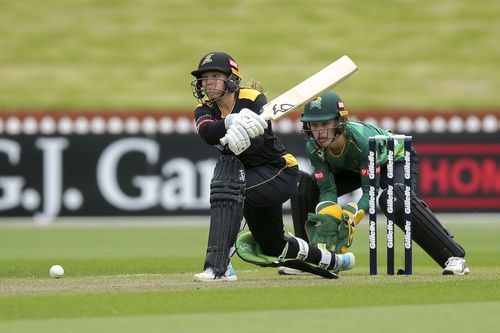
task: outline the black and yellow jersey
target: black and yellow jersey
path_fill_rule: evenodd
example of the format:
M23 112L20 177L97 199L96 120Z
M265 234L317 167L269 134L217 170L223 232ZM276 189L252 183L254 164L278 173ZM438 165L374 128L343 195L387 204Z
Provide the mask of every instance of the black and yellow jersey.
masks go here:
M219 141L225 135L226 131L224 121L222 114L216 103L206 103L197 105L194 111L195 117L196 127L201 138L210 145L214 146L225 155L234 155L226 146L222 146ZM274 133L272 129L271 122L268 122L268 127L263 135L257 137L251 140L251 146L237 157L243 164L245 168L253 167L265 164L279 159L287 154L286 150ZM261 109L267 102L266 96L262 93L256 90L248 88L241 88L235 94L236 102L231 113L239 113L243 108L247 108L259 114ZM287 155L286 159L288 164L289 157Z

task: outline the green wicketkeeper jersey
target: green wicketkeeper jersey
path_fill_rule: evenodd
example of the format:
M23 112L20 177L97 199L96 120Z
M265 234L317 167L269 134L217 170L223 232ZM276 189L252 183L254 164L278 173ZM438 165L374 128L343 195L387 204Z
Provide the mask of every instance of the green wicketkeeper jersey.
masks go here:
M390 131L368 124L357 121L350 121L345 125L346 141L345 145L340 155L334 155L329 148L323 149L316 142L314 138L310 138L307 142L307 150L309 160L314 169L314 175L320 190L320 201L327 200L337 202L337 188L335 182L335 171L353 171L359 173L361 180L362 196L358 202L358 207L366 212L368 210L369 190L368 163L368 145L369 137L377 135L393 135ZM383 140L377 140L377 153L376 174L377 186L379 185L380 171L380 166L387 164L387 143ZM404 160L404 140L395 140L395 161Z

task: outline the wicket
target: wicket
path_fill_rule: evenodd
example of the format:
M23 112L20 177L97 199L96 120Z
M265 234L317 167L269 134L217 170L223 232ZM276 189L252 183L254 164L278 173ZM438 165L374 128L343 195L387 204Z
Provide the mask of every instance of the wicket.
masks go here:
M377 140L383 140L387 141L388 158L387 165L387 253L387 275L394 275L394 171L395 140L404 140L404 185L405 189L404 193L404 215L405 235L404 239L405 257L405 264L404 275L412 275L412 227L411 222L412 218L411 205L411 155L412 137L404 135L395 135L391 136L377 135L369 138L369 161L368 170L370 182L369 195L369 245L370 275L377 275L377 237L376 232L377 226L376 201L378 190L376 179L376 172L381 173L380 168L377 164Z

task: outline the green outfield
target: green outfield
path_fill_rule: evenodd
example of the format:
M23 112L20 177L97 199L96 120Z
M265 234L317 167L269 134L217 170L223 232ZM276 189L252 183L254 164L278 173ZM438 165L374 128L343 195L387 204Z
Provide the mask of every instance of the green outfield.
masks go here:
M240 280L235 283L203 284L192 282L192 275L200 270L207 237L208 223L199 223L200 218L186 219L168 218L166 222L131 220L100 223L96 220L60 222L46 227L19 222L0 223L0 332L195 332L199 331L240 332L312 332L320 330L358 332L365 330L372 332L497 332L500 309L500 233L499 215L447 215L442 218L466 249L471 273L467 276L441 276L441 269L418 248L414 248L414 276L372 277L368 275L368 245L366 224L359 227L352 249L357 255L357 265L352 271L344 272L339 280L327 280L310 276L292 277L279 276L275 269L265 269L242 262L237 256L232 259ZM66 274L61 280L48 277L48 268L55 263L65 266ZM385 250L379 250L379 270L383 271ZM402 267L402 251L397 251L397 267ZM383 246L381 229L378 246Z
M360 1L340 0L243 0L237 1L161 0L45 0L0 0L0 109L92 109L189 110L196 104L190 90L190 71L194 69L202 55L213 50L230 52L239 62L245 81L260 80L271 98L276 96L344 54L350 55L359 65L360 71L338 88L350 108L361 108L498 109L500 105L500 47L498 41L500 26L500 2L495 0L405 0Z

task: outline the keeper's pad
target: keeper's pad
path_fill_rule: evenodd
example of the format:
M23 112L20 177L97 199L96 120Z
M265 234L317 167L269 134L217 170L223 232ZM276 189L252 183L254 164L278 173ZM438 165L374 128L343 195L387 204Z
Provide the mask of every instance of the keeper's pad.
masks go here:
M296 260L297 259L293 260L290 260L280 263L279 267L280 266L282 266L299 270L305 272L313 274L324 278L331 279L339 279L338 275L331 271L325 270L319 267L316 267L304 261Z
M299 171L297 186L291 197L291 203L292 217L295 235L298 237L303 239L307 242L309 242L308 236L305 229L305 224L308 219L308 213L314 212L319 199L319 189L312 175L302 171Z
M316 275L329 279L338 279L337 275L331 271L326 270L322 268L314 266L302 260L296 259L290 259L282 261L277 257L265 255L260 246L255 240L251 233L252 232L244 232L239 235L236 242L236 252L242 260L262 267L275 267L282 266L296 269Z
M229 261L229 257L231 248L235 242L239 230L243 212L243 208L245 187L245 171L241 162L233 156L225 155L220 157L216 164L211 184L210 200L211 208L211 215L207 251L205 260L204 269L209 267L212 268L216 277L220 277L226 272Z
M453 235L448 230L444 228L425 202L419 199L412 190L411 208L412 216L412 236L414 241L444 269L447 260L451 257L465 257L465 250L453 239ZM395 184L394 189L394 193L395 201L394 205L395 223L404 231L404 184ZM379 201L379 205L387 215L387 194L385 189L380 196Z

